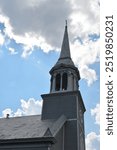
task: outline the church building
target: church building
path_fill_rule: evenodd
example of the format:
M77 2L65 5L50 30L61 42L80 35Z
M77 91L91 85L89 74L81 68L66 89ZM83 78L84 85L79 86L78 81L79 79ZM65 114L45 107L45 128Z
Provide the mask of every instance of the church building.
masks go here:
M42 115L37 115L17 117L11 117L7 116L6 118L0 118L0 150L85 150L85 141L84 120L84 116L85 108L81 94L79 90L79 84L80 76L78 68L74 64L71 58L69 42L67 26L66 22L63 40L61 48L60 56L56 63L52 68L50 72L51 77L50 90L49 94L41 95L43 100Z

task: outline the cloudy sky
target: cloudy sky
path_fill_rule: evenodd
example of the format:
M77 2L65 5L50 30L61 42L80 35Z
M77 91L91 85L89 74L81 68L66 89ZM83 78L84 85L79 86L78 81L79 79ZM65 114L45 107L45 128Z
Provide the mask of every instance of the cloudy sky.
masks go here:
M80 90L82 94L86 108L85 119L86 144L87 150L99 150L99 118L100 78L100 71L99 67L100 59L100 54L99 42L100 38L99 29L99 23L100 15L99 17L100 5L99 0L24 0L0 0L0 117L4 117L6 113L10 113L11 116L16 116L37 114L41 113L42 102L40 94L49 93L50 83L50 78L49 71L56 62L59 56L64 31L65 21L67 18L68 22L68 29L70 42L70 46L72 58L76 65L79 69L81 77L80 86Z

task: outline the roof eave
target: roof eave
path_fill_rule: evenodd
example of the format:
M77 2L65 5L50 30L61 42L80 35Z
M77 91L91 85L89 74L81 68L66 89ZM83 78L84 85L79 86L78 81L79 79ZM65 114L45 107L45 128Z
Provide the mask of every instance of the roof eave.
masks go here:
M37 138L39 137L35 138L28 138L14 139L4 139L0 140L0 145L5 144L12 144L25 143L43 143L41 144L46 143L48 144L48 143L52 144L56 143L56 139L53 137L43 137Z
M64 64L60 63L62 64L56 65L53 67L52 68L49 72L51 76L53 73L53 72L63 67L64 68L70 68L76 71L78 79L78 80L82 79L80 78L80 74L79 71L77 67L70 65Z

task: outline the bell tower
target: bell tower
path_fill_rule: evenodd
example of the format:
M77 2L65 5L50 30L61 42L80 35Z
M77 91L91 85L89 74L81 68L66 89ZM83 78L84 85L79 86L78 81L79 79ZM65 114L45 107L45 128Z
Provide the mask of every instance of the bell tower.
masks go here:
M85 150L85 142L84 121L84 116L85 108L81 94L79 90L79 84L80 76L78 68L75 66L71 58L69 42L67 22L66 22L63 40L61 48L60 56L56 63L52 68L50 71L51 79L50 88L50 92L51 93L42 95L43 102L42 113L42 120L49 120L49 119L53 120L57 119L63 115L67 118L67 120L62 129L63 133L62 132L63 138L61 142L63 143L62 149L56 149L59 150Z
M67 21L66 24L64 34L61 50L60 56L57 62L54 66L50 71L51 77L51 86L50 93L63 92L71 91L75 91L78 90L78 82L80 78L79 72L77 68L75 66L71 58L69 43L68 33L67 28Z

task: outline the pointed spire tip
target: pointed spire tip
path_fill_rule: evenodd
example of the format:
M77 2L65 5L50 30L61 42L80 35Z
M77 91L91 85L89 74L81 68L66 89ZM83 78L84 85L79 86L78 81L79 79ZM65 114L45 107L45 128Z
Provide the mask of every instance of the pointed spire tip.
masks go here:
M67 20L65 20L66 24L67 27Z

